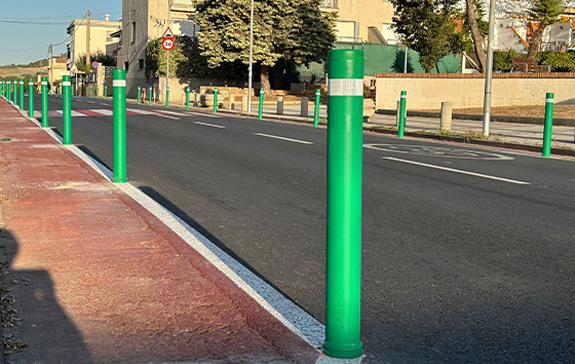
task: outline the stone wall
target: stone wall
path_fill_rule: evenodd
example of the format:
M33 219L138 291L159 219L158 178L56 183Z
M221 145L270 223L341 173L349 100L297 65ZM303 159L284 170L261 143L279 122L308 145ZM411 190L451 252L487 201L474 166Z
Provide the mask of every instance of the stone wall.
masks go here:
M376 109L396 109L401 91L407 91L407 100L408 108L414 110L432 109L439 110L442 102L447 101L453 102L453 108L460 108L483 107L485 87L485 78L483 74L376 74ZM554 92L556 104L575 104L575 73L493 73L491 106L536 105L544 105L546 92Z

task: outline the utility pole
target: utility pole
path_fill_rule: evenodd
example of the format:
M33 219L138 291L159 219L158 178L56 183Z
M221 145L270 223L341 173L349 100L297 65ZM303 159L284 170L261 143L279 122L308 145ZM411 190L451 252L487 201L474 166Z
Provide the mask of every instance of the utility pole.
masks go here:
M91 63L90 56L90 16L91 14L89 10L87 10L87 16L86 14L87 19L86 32L86 63L89 67Z
M250 15L250 32L249 55L249 63L248 96L247 102L248 106L248 112L252 113L251 112L251 104L252 90L253 68L253 28L254 6L254 2L255 1L251 0Z
M49 57L49 84L51 85L53 84L52 75L53 61L53 46L51 43L49 46L50 59ZM50 93L54 93L54 87L51 87Z

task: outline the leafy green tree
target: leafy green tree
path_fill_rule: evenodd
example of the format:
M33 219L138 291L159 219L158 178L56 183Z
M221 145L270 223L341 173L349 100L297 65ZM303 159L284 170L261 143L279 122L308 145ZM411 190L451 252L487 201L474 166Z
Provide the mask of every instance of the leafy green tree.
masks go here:
M537 53L540 49L544 30L549 26L561 20L559 16L564 12L564 8L562 0L540 0L534 2L533 6L526 11L527 16L532 20L539 23L538 27L534 32L529 42L527 58L534 59Z
M458 0L424 0L420 1L406 0L391 0L395 10L392 27L400 35L402 42L410 48L420 53L419 63L427 74L436 66L437 60L452 53L453 42L456 31L456 24L453 19L455 12L455 6Z
M253 45L253 62L260 65L262 86L266 95L270 95L269 70L280 58L293 61L298 65L303 64L307 66L312 62L321 62L326 60L335 40L335 14L320 12L319 7L320 0L254 0ZM208 66L214 68L226 63L232 63L239 61L245 65L249 64L250 22L250 0L201 0L196 3L197 21L200 27L199 47L207 60Z
M483 2L479 0L466 0L466 9L465 13L458 16L464 20L462 28L464 33L469 36L464 37L468 39L470 35L471 42L471 46L467 48L473 48L465 51L468 53L473 50L479 63L474 65L480 72L485 72L487 61L487 57L485 49L485 38L488 33L488 22L483 20L486 14L483 8Z
M96 61L104 66L111 66L115 67L117 64L117 59L111 54L107 54L101 51L91 54L90 58L91 62ZM86 54L80 54L76 59L75 64L78 70L82 72L87 73L92 72L93 68L91 64L89 66L86 62Z

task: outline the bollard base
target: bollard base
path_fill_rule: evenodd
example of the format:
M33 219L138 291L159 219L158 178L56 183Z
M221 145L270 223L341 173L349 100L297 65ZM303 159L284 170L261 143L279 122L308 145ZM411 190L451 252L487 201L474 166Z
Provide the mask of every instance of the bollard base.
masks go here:
M363 344L359 341L355 343L331 343L326 341L323 345L323 353L328 356L333 358L344 359L353 359L361 357L363 353Z
M125 183L127 182L127 178L125 177L114 177L112 180L113 183Z

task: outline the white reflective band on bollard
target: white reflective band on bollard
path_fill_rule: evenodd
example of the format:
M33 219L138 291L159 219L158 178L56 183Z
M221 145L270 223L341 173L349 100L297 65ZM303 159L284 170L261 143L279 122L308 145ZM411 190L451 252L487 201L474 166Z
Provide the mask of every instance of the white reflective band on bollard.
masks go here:
M113 80L113 87L126 87L126 81L124 80Z
M553 98L549 99L550 98L546 99L546 102L549 103L549 102L553 103L554 101L554 99Z
M21 83L23 86L24 82L25 81L20 81L20 85Z
M363 79L328 79L328 96L363 96Z
M71 82L69 81L65 81L61 83L63 84L61 85L66 86L71 86Z
M41 85L48 85L48 82L47 81L43 81L42 80Z
M406 98L406 95L401 95L400 98Z

